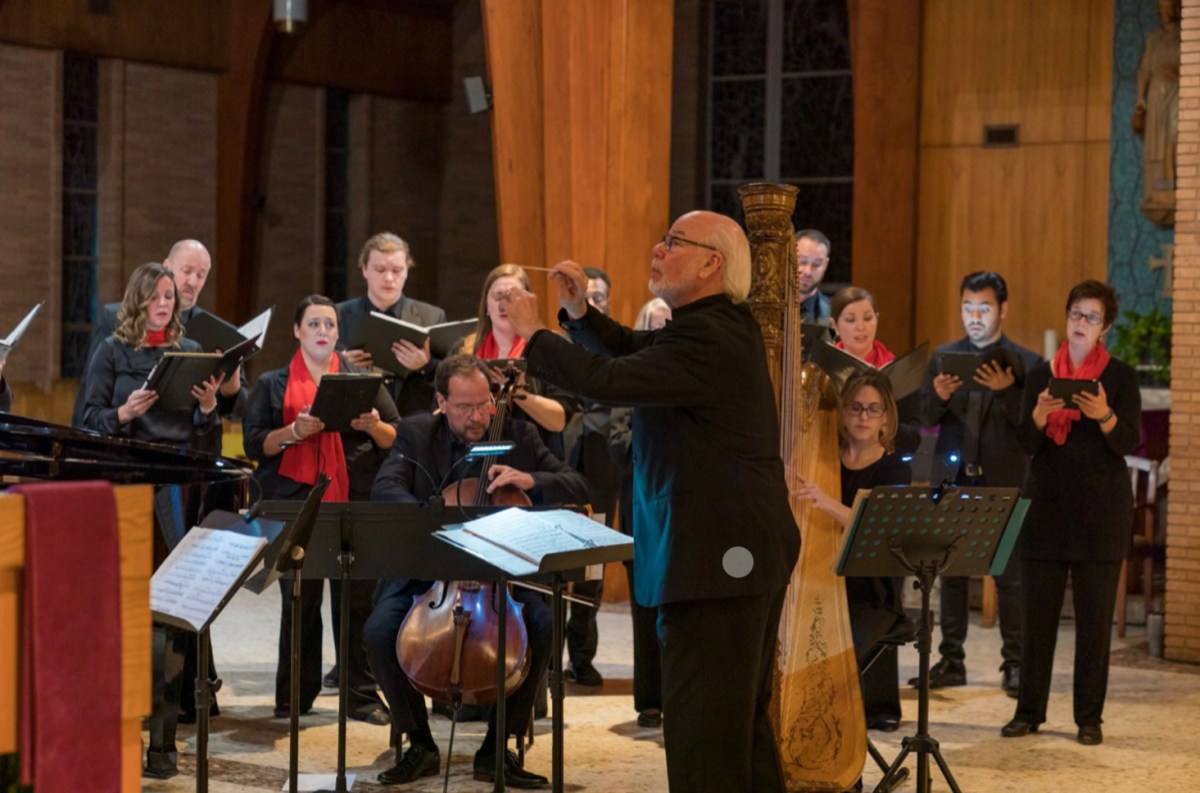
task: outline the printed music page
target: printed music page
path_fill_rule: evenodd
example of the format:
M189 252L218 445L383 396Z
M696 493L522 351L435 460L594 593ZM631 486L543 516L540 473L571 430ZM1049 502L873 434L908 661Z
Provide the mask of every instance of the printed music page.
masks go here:
M153 576L151 582L150 604L156 619L183 625L198 632L206 627L226 600L246 569L255 561L267 543L266 538L245 535L231 531L194 527L184 537Z
M516 507L474 520L463 525L464 530L537 563L547 554L629 543L629 538L587 517L568 510L552 510L540 512L526 512Z

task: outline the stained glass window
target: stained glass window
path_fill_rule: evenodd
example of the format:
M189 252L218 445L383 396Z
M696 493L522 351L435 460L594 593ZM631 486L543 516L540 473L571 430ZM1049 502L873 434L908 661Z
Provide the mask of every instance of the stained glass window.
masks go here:
M99 93L97 61L95 57L66 53L63 60L62 217L62 340L60 364L62 377L79 377L85 369L88 344L97 315L98 211L98 154L97 149Z
M825 283L847 283L851 277L850 245L853 198L853 105L847 0L713 0L711 22L708 208L744 220L736 186L750 181L765 180L798 185L800 190L792 223L796 228L815 227L829 235L834 251Z

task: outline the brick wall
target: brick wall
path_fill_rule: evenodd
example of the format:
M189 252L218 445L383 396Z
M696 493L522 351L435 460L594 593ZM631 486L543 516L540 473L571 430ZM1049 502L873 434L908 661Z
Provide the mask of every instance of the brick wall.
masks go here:
M324 121L325 95L323 89L275 83L267 85L262 172L260 179L262 205L257 214L256 260L250 263L257 279L255 308L277 307L264 352L255 358L251 367L253 374L285 365L295 348L291 321L295 307L301 298L323 289Z
M1183 0L1181 88L1180 97L1173 321L1171 443L1172 475L1168 513L1168 536L1165 615L1165 656L1173 660L1200 662L1200 430L1200 310L1200 0Z
M183 238L196 238L211 250L215 249L216 223L216 123L217 78L215 74L128 62L124 66L124 116L118 125L122 134L123 180L119 193L101 194L101 202L120 206L121 236L114 240L101 239L101 255L110 241L120 245L123 273L114 295L110 285L104 283L101 296L107 300L119 300L130 272L144 262L163 260L174 242ZM199 299L202 306L211 308L215 299L216 289L206 288ZM102 82L100 95L107 93Z
M45 388L59 372L58 345L60 323L61 263L61 104L57 85L61 77L61 54L52 51L0 44L0 165L0 267L5 281L0 293L0 336L6 335L36 302L47 301L41 314L4 369L7 380L35 382Z
M146 261L163 261L175 240L197 238L211 249L215 246L216 154L216 76L206 73L106 59L100 61L99 86L99 258L97 280L99 305L120 300L131 272ZM200 304L212 308L216 290L207 289L201 295Z

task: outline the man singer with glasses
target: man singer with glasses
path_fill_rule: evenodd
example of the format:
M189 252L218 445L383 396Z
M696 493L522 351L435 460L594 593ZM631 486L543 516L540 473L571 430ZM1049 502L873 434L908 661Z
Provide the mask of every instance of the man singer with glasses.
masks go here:
M966 275L960 286L961 317L966 336L938 347L930 364L921 393L921 419L925 427L940 426L935 452L942 461L956 455L960 458L954 483L965 486L1022 487L1028 466L1028 456L1020 447L1017 430L1021 420L1021 400L1025 374L1042 361L1038 354L1011 341L1003 332L1002 324L1008 313L1007 286L1002 275L984 270ZM964 647L969 623L968 597L969 577L951 576L941 578L941 628L940 659L930 670L930 688L940 688L967 684ZM1014 562L1004 574L995 578L999 603L1002 687L1011 698L1018 696L1021 640L1020 578ZM983 362L970 383L940 370L939 363L945 353L974 353L983 355Z
M659 608L658 634L662 649L664 736L671 793L714 791L784 791L784 782L774 732L768 716L777 633L784 593L799 551L800 535L790 508L781 457L777 411L760 328L745 303L751 280L749 244L740 226L729 217L699 210L679 217L651 253L648 289L672 308L673 320L660 330L633 332L586 304L587 277L579 264L564 261L551 269L562 310L558 318L575 344L547 330L538 317L538 297L520 289L507 296L508 316L527 344L530 373L586 398L633 408L633 511L637 602Z

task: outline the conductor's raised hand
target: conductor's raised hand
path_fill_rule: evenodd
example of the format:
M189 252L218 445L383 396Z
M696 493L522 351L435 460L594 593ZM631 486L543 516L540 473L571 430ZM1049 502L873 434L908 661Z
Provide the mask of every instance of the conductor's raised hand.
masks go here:
M500 464L493 464L488 472L491 481L487 488L487 492L491 493L506 485L512 485L523 491L528 491L534 489L535 481L531 475L506 465Z
M502 296L502 305L504 313L518 336L528 341L536 331L546 328L540 317L537 295L515 286Z
M565 260L551 267L549 278L557 287L558 298L561 305L572 319L579 319L587 312L587 301L586 297L588 278L580 264L571 260Z

